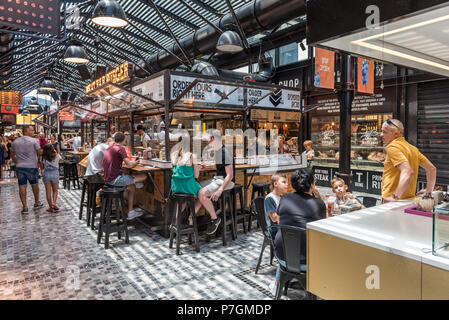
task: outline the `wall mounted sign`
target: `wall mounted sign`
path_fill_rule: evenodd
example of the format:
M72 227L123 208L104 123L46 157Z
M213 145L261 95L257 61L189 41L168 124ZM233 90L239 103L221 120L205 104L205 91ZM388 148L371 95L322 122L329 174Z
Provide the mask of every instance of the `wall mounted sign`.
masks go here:
M9 0L0 2L0 24L19 29L33 31L45 34L59 36L60 26L60 1L58 0Z
M374 61L368 59L362 58L358 58L357 69L357 91L361 93L374 94Z
M124 62L124 63L114 69L106 74L106 75L99 78L92 82L88 85L86 87L86 94L87 94L98 88L104 84L109 83L119 83L129 79L129 66L128 62Z
M334 81L335 59L335 52L319 48L315 48L315 58L314 81L314 86L318 88L334 89Z
M187 106L213 106L219 102L221 105L244 106L244 89L240 87L202 82L200 78L199 81L177 104ZM261 88L247 88L247 105L254 104L253 108L272 108L281 109L300 110L300 91L283 89L274 91ZM170 95L172 100L176 99L196 78L176 75L171 75L170 86Z
M0 111L0 113L5 114L17 114L19 110L19 106L16 104L1 104Z
M15 125L16 123L16 115L14 114L3 114L2 113L1 118L2 125Z
M0 91L0 104L8 104L21 105L22 103L22 94L21 92L9 91Z

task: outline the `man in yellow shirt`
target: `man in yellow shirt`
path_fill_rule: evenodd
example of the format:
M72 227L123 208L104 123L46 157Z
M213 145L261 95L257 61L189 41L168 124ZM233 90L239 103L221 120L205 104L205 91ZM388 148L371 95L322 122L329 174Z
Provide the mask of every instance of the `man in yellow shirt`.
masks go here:
M418 193L431 193L435 185L436 177L436 168L416 147L407 142L403 136L404 129L403 125L399 120L393 119L388 119L383 125L381 134L386 150L387 155L384 165L384 171L382 181L382 193L383 203L388 202L411 198L415 196L418 173L419 166L426 170L426 188Z

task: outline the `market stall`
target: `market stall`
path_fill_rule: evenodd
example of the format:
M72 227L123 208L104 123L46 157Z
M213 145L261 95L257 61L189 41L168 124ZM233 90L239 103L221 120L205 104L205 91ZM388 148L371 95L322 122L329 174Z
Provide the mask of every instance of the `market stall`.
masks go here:
M166 70L141 81L126 85L114 80L87 87L87 94L98 99L95 110L105 108L105 114L112 119L112 125L116 131L127 131L129 135L128 145L129 155L143 157L142 165L129 170L133 172L146 172L149 177L143 189L137 189L136 204L151 214L149 225L154 230L168 236L169 203L171 172L170 151L178 142L177 134L189 133L191 151L198 154L200 159L205 160L207 142L202 140L202 134L209 129L218 129L222 135L223 144L232 149L235 160L235 183L244 186L244 203L249 206L252 182L269 182L270 175L277 171L284 171L289 176L298 168L307 166L305 159L299 155L297 146L298 124L300 117L300 93L298 89L263 83L228 81L192 73L186 73ZM265 138L267 133L261 129L282 129L290 145L289 152L261 155L248 153L248 146L254 144L259 136ZM152 138L149 149L145 150L138 146L140 138L135 134L136 124L144 124L146 131ZM200 181L214 176L214 167L201 172ZM268 145L272 144L277 146L277 140L272 135L272 141L268 140ZM166 124L165 135L161 136L162 122ZM204 216L204 212L200 211L199 216ZM127 77L119 77L123 81Z

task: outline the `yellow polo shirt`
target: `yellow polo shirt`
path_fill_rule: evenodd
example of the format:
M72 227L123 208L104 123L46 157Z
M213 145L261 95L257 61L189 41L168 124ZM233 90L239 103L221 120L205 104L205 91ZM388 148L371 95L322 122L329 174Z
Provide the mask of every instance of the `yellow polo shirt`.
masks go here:
M417 148L406 141L404 137L398 137L385 147L387 155L384 165L384 169L382 181L382 198L386 198L392 196L396 190L400 179L400 171L398 165L404 162L408 162L414 173L413 178L412 178L408 187L400 199L406 199L414 197L416 193L416 189L419 166L429 160L417 149Z

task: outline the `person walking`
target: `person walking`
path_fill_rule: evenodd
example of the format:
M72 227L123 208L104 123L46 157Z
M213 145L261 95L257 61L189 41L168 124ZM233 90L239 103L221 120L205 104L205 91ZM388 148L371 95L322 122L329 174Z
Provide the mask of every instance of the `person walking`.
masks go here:
M425 170L427 182L426 188L418 192L418 194L426 193L431 194L435 185L436 179L436 168L417 148L406 141L403 135L404 127L402 123L396 119L387 119L382 126L381 136L386 147L385 149L387 154L384 164L384 171L382 179L382 197L384 203L405 199L413 198L415 196L419 166Z
M35 201L34 210L40 209L43 205L39 199L38 172L38 158L42 153L38 140L33 138L35 130L33 126L28 126L23 129L23 136L17 139L12 143L11 152L11 157L16 165L16 171L19 187L19 194L23 207L22 212L23 214L28 213L27 198L27 183L29 182L32 188Z
M59 155L51 144L46 144L43 149L43 155L42 153L43 163L43 181L45 186L46 192L46 197L49 207L46 211L50 213L55 212L60 210L56 204L58 195L59 175L59 162L63 161L61 156Z

